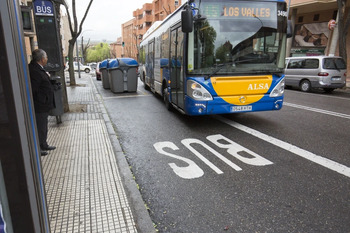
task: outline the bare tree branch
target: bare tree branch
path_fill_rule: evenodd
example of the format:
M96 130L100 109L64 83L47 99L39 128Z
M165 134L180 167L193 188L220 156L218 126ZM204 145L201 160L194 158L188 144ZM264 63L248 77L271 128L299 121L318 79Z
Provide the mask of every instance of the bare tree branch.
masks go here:
M66 10L68 16L69 26L71 34L72 35L73 34L73 30L71 18L69 10L67 5L65 1L64 4L65 2L64 6Z
M92 4L93 0L90 0L90 2L87 8L83 18L82 19L79 30L78 35L79 36L82 31L82 26L86 18ZM74 1L76 0L72 0Z
M82 31L82 28L93 1L94 0L90 0L90 1L83 17L79 25L76 12L76 0L72 0L72 8L73 20L72 18L67 5L65 3L65 7L67 11L70 30L71 34L71 38L69 41L68 55L69 61L69 69L70 85L76 85L74 71L73 64L74 56L73 58L74 51L74 47L77 40ZM79 56L79 54L76 55Z
M72 10L73 14L74 26L74 30L75 34L77 32L78 22L77 23L76 9L75 0L72 0Z

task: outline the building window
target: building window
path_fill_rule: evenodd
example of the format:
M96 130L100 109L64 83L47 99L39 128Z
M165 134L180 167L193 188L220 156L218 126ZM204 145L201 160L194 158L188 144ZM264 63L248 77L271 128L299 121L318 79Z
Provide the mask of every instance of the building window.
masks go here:
M299 16L298 19L298 23L302 23L303 21L303 16Z
M318 21L320 16L320 14L315 14L313 19L314 21Z
M177 0L175 0L175 6L178 6L179 5L179 1Z

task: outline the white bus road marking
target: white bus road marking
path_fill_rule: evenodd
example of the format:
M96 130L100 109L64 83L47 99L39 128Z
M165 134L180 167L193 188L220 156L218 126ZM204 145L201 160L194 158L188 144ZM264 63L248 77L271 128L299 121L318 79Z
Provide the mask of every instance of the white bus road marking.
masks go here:
M288 143L270 136L253 129L240 124L220 116L212 116L215 118L231 126L244 132L252 135L260 139L286 150L306 159L311 161L324 167L339 173L345 176L350 177L350 168L346 166L326 158L320 156L310 152Z
M237 159L238 159L247 164L257 166L264 166L273 164L272 162L266 159L254 152L242 146L223 136L219 134L215 135L207 136L207 139L220 148L228 149L227 150L227 152ZM239 153L241 153L244 152L250 155L249 157L245 157L240 155ZM223 144L218 141L225 141L228 143Z
M213 164L196 150L190 145L193 143L194 143L198 144L202 146L212 153L227 164L232 168L238 171L242 170L240 167L233 163L225 157L220 154L206 144L201 141L197 139L185 139L181 141L183 145L184 145L194 154L204 162L218 174L222 174L223 172Z
M189 165L185 167L180 167L178 166L174 163L169 163L169 165L173 170L175 174L182 178L187 179L191 179L198 178L204 175L204 173L202 169L191 160L180 156L169 153L165 151L164 152L164 148L169 148L173 150L179 150L179 149L174 143L170 142L166 141L168 142L159 142L154 144L154 148L160 153L175 159L181 160Z
M241 161L246 164L254 166L264 166L274 164L270 161L242 146L219 134L207 136L207 139L215 145L223 149L227 149L227 152L237 159ZM191 179L198 178L204 175L203 171L196 163L189 159L182 156L176 155L165 151L164 148L169 148L175 151L180 149L173 143L168 141L163 142L158 142L153 145L154 147L159 153L175 159L179 160L188 164L188 166L182 167L179 166L174 163L169 163L169 165L173 170L175 174L182 178L187 179ZM223 171L221 170L206 158L191 145L192 144L200 145L201 146L216 156L232 168L237 171L241 171L243 169L238 166L225 157L205 143L197 139L190 138L181 140L182 144L201 160L208 166L218 174L223 174ZM242 153L250 156L246 157L239 154ZM224 141L227 143L224 144L218 141Z
M283 105L287 106L301 109L311 111L325 114L329 115L343 118L348 119L350 119L350 115L345 114L341 113L334 112L321 109L314 108L301 105L294 104L292 103L284 102Z

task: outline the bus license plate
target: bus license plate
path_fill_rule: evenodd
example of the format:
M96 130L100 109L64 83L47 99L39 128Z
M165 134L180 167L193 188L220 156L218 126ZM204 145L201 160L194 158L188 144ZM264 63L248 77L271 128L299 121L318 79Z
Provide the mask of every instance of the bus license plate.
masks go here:
M232 106L231 108L231 112L237 112L248 111L252 111L252 106L248 105L246 106Z

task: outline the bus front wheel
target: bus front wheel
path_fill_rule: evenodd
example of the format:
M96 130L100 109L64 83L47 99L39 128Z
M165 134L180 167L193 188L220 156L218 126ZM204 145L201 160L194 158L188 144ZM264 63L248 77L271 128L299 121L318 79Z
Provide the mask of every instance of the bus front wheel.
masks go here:
M146 84L145 75L143 72L143 76L142 81L144 85L144 89L148 91L150 90L149 86Z
M163 100L165 104L165 106L167 110L171 110L171 105L169 101L169 98L168 91L167 87L163 87L162 96L163 94Z

